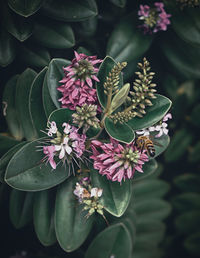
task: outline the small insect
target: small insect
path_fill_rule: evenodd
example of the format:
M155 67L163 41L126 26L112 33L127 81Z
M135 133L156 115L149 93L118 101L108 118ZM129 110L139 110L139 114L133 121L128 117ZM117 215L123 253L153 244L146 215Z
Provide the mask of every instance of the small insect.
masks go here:
M142 153L144 149L145 150L146 150L148 155L151 157L154 157L155 155L155 150L153 141L147 136L140 136L136 139L136 143L137 147L141 150Z
M82 198L90 198L91 196L91 195L88 190L86 190L85 188L83 189Z

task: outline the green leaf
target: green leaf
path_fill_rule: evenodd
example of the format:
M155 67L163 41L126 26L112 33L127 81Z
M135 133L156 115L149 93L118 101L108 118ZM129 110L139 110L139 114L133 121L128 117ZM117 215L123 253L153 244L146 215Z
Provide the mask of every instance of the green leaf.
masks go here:
M172 24L173 28L179 37L191 44L200 47L200 24L199 9L197 8L184 8L183 10L179 10L178 8L175 9L178 9L175 14L172 17ZM184 16L184 20L183 18Z
M164 155L166 161L169 162L174 162L181 158L187 150L190 143L191 143L193 139L193 135L188 132L187 130L183 128L175 133L171 140L171 142L167 150Z
M69 177L69 167L59 164L54 171L49 164L47 164L42 160L45 156L42 151L37 151L37 146L41 146L41 142L45 140L42 138L27 144L23 147L13 156L8 165L5 176L5 181L12 187L19 190L30 191L36 191L45 190L53 187L59 184Z
M23 16L26 17L27 17L33 14L40 9L41 6L44 0L8 0L8 4L11 9L18 14Z
M18 144L17 144L11 148L1 157L0 162L0 181L3 182L4 182L4 177L6 169L7 166L10 160L17 151L27 143L28 142L22 142Z
M174 182L174 183L181 191L190 192L200 192L200 187L199 189L200 181L200 177L197 175L190 173L186 174L183 174L179 176L175 177Z
M40 137L44 136L44 133L41 132L41 130L44 130L46 126L47 121L44 109L41 107L43 106L42 99L42 88L44 79L47 71L47 67L45 67L35 78L31 86L29 97L29 106L32 123L36 131L38 136Z
M10 196L9 209L9 211L10 219L13 225L18 229L23 227L28 223L30 222L32 218L33 204L34 195L33 193L29 193L12 189Z
M101 204L104 206L104 209L114 216L119 217L123 215L127 208L130 200L131 194L131 180L125 180L127 181L121 183L117 182L113 182L109 180L104 176L100 175L98 171L92 168L91 169L91 174L92 186L95 187L101 188L103 189L103 193L101 198L100 199Z
M114 96L111 103L111 114L119 107L124 103L129 93L130 89L130 84L128 83L126 83Z
M134 13L121 20L119 23L113 31L108 41L107 48L107 55L109 55L113 57L117 62L121 62L124 61L129 62L142 57L144 54L149 48L152 42L152 37L150 36L145 35L141 32L138 29L136 23L136 17L137 17L136 13Z
M78 203L78 200L75 199L75 195L73 193L76 184L76 180L77 179L73 178L68 180L59 187L56 197L55 214L55 227L57 239L61 247L67 252L71 252L77 249L84 242L88 235L92 227L93 215L88 218L84 216L88 213L85 211L83 211L83 206Z
M200 211L198 210L191 210L184 213L183 213L177 217L175 221L176 229L180 232L186 234L199 232L200 228Z
M31 20L18 15L9 10L7 6L4 6L3 11L3 21L8 32L18 40L22 42L29 38L32 34L33 28L33 24Z
M190 210L200 209L200 201L199 203L200 198L200 194L191 192L192 193L186 193L180 194L176 196L172 199L172 203L175 209L182 213L187 211Z
M199 156L200 150L200 142L197 142L193 147L189 153L189 154L188 158L189 162L193 163L197 162L200 162L200 154Z
M85 1L79 0L74 1L72 0L65 1L59 0L56 1L52 0L48 0L50 1L46 1L43 7L44 13L46 15L57 20L67 21L72 22L76 22L86 20L97 15L97 6L95 1L93 0L83 0Z
M97 93L98 99L100 103L103 108L106 108L107 102L107 95L105 95L104 90L104 84L106 80L106 77L108 77L110 72L111 72L112 68L117 64L111 57L107 56L106 56L101 64L99 68L99 71L97 76L99 80L99 82L97 82ZM119 89L121 89L123 85L123 79L121 73L120 75L120 80L118 85Z
M73 31L70 25L68 25L68 24L50 20L47 20L47 22L43 22L37 23L35 24L33 36L36 40L38 42L42 45L46 47L51 48L64 49L73 47L75 44L75 40Z
M139 172L136 171L134 177L133 181L135 182L139 180L143 179L148 176L152 175L156 170L158 165L157 164L156 160L154 159L153 159L149 161L144 164L142 168L143 169L143 173Z
M14 38L6 31L3 29L1 29L0 32L0 66L5 67L11 63L12 63L16 55L16 50Z
M21 140L23 137L22 127L21 126L19 122L19 118L17 114L16 107L16 99L15 101L16 87L17 81L19 77L19 75L14 75L16 76L12 77L11 78L7 83L4 90L3 95L3 99L2 103L4 104L4 113L7 124L10 132L17 140Z
M134 131L126 124L122 124L118 123L114 124L112 120L108 118L106 118L105 121L105 128L107 133L108 133L110 137L124 143L128 144L132 142L134 140L135 136Z
M162 136L158 138L154 138L153 141L154 146L155 150L155 156L153 157L149 157L149 159L151 159L155 158L165 151L167 148L169 144L170 140L169 136L164 134Z
M42 94L43 106L47 119L51 113L55 110L56 110L56 107L53 102L50 95L49 90L47 83L47 73L46 73L43 83Z
M199 256L200 254L199 244L200 240L200 232L196 232L198 233L193 234L189 236L188 236L184 242L184 246L187 250L187 251L196 256Z
M131 237L125 225L121 223L119 223L114 225L110 226L96 236L96 237L90 245L87 251L86 250L85 258L90 258L97 257L95 258L109 257L122 258L127 257L127 258L131 256L132 248L132 244ZM97 253L97 250L101 250L99 251Z
M63 109L58 109L52 112L49 117L48 120L50 122L55 121L58 129L60 132L64 130L63 129L62 125L64 122L69 123L71 124L72 122L72 117L73 111L66 108L61 108Z
M136 117L132 119L128 122L128 125L134 130L138 130L146 128L151 126L158 122L163 118L170 108L172 103L171 102L169 99L161 95L155 93L156 99L152 99L151 101L153 105L151 107L147 107L145 111L146 111L146 113L143 118L138 118Z
M39 47L31 46L31 48L23 46L21 46L21 50L20 55L21 53L21 59L26 63L29 65L34 66L39 68L43 68L49 64L51 58L49 53L45 48Z
M52 59L52 61L50 62L47 74L47 83L49 90L50 95L52 100L53 100L54 105L58 108L60 108L60 103L58 100L60 97L61 96L59 91L57 89L60 85L59 81L65 76L64 74L63 67L68 66L71 62L67 60L58 58L56 59Z
M16 92L15 101L16 105L16 109L19 119L21 125L23 130L24 136L25 136L27 140L32 140L36 138L36 132L33 127L33 123L32 123L30 114L29 105L29 96L31 88L32 83L37 74L36 73L35 71L29 68L27 68L19 77L17 81Z
M191 113L191 120L192 124L193 124L198 127L200 127L200 120L199 116L200 108L200 104L197 104L194 108Z
M147 180L142 180L136 183L134 183L133 189L133 193L135 201L138 202L136 201L140 202L141 199L152 198L160 198L164 196L169 190L169 184L163 181L164 180L154 179L149 179Z
M33 213L33 217L34 227L38 238L43 245L48 246L52 245L56 242L56 238L54 224L54 195L53 197L54 192L51 192L48 190L44 191L42 191L35 194L34 204Z
M111 4L112 3L118 7L122 8L125 7L126 3L126 0L110 0Z
M4 155L8 150L9 152L9 149L13 147L19 143L19 141L13 138L6 136L5 136L2 134L0 134L0 156Z

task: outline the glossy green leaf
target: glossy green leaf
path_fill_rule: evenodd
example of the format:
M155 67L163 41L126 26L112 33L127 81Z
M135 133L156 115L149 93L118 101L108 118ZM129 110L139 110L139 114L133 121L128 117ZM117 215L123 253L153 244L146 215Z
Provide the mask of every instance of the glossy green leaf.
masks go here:
M15 189L27 191L38 191L48 189L53 187L59 184L69 177L69 169L68 165L64 166L60 163L54 171L50 165L42 161L45 156L42 151L38 151L38 146L41 146L41 142L45 140L42 138L27 144L23 147L14 155L10 161L6 170L5 179L6 182Z
M19 118L19 120L23 130L23 133L27 140L31 140L35 139L37 135L35 129L34 129L30 114L29 103L29 96L31 88L32 83L37 74L36 73L35 71L29 68L27 68L19 77L17 81L16 92L15 100L17 113Z
M72 122L72 117L73 111L66 108L61 108L63 109L58 109L52 112L49 117L48 120L50 122L55 121L58 129L61 133L63 131L63 127L62 126L64 122L69 123L71 124Z
M191 235L187 237L185 241L184 242L184 246L187 250L189 252L197 257L200 255L199 243L200 241L200 232L198 232L196 233Z
M106 131L109 135L111 137L121 142L129 144L130 143L134 140L135 136L134 131L126 124L122 124L118 123L114 124L112 120L108 118L106 118L105 121L105 127Z
M32 193L25 192L12 189L10 196L9 209L10 218L12 223L17 229L20 228L24 227L25 225L31 221L32 217L33 208L33 204L34 194Z
M16 55L16 50L14 38L6 31L3 29L1 29L0 32L0 66L5 67L11 63L12 63Z
M63 67L68 66L71 62L67 60L58 58L56 59L52 59L52 61L50 62L47 74L47 83L49 91L51 98L53 101L54 105L58 108L60 108L60 103L58 100L60 97L61 96L59 91L57 89L61 84L58 82L63 79L64 75Z
M200 181L200 177L198 175L190 173L186 174L187 173L183 174L174 178L174 183L181 191L190 192L200 192L200 187L199 189Z
M161 137L157 138L155 138L152 140L154 145L155 151L155 156L153 157L149 157L149 159L155 158L165 151L167 148L169 144L170 140L169 136L164 134Z
M33 24L31 20L18 15L11 11L9 9L7 6L4 6L3 11L3 21L8 32L18 40L22 42L29 38L32 34L33 28Z
M75 40L73 31L70 25L63 23L50 20L47 20L47 22L37 23L35 24L33 36L40 44L46 47L51 48L64 49L73 47L75 43Z
M143 179L148 176L152 175L156 170L158 165L157 164L156 160L154 159L153 159L149 161L144 164L142 168L143 169L143 173L136 171L135 172L134 177L133 179L135 183L137 181Z
M182 10L180 10L177 8L178 9L175 14L175 15L172 16L172 24L173 28L179 37L180 37L187 42L193 45L200 47L200 24L199 9L197 8L185 8ZM184 16L184 20L183 18Z
M122 8L125 7L126 3L126 0L110 0L110 2L117 6Z
M42 191L35 194L34 204L33 213L33 217L34 227L38 238L43 245L48 246L52 245L56 242L56 238L54 224L54 203L53 199L54 199L53 193L48 190L44 191Z
M8 0L8 4L11 9L18 14L23 16L26 17L27 17L33 14L37 11L38 11L42 4L44 0Z
M176 218L175 223L176 227L179 232L184 233L186 234L199 232L200 228L200 210L190 210L184 213L183 213Z
M153 198L160 198L164 196L169 190L169 184L163 181L164 180L154 179L148 179L146 180L142 180L134 184L133 188L133 192L134 198L136 202L140 202L140 199Z
M124 100L126 100L130 90L130 84L128 83L126 83L114 96L111 103L111 113L112 113L126 101Z
M110 73L112 69L116 64L116 62L111 57L107 56L106 56L101 64L99 68L99 71L97 76L99 80L99 82L97 82L97 93L98 99L100 103L103 108L106 108L107 102L107 95L105 95L104 90L104 84L106 80L106 78L109 74L109 71ZM123 85L123 79L121 74L120 76L120 80L118 85L119 89L121 89Z
M167 162L174 162L181 158L187 150L189 146L193 139L193 135L189 134L187 130L186 129L182 129L182 130L176 132L172 138L169 146L164 155L165 158Z
M98 171L93 169L91 169L91 174L92 186L95 187L102 188L103 192L102 196L100 200L101 203L104 207L104 209L114 216L118 217L122 216L125 211L127 208L130 200L131 194L131 180L125 180L127 181L121 183L117 182L111 182L113 181L107 179L106 176L104 176L100 175Z
M8 150L0 159L0 181L2 182L4 181L4 177L6 169L7 166L10 160L17 151L27 143L28 142L22 142L18 144L17 144Z
M17 81L19 77L19 75L14 75L16 76L12 77L11 78L7 83L4 90L2 104L3 102L4 107L3 108L4 111L3 112L11 135L17 139L20 140L23 138L23 134L21 124L20 126L19 120L16 109L16 102L15 98L16 88Z
M107 48L107 55L109 55L114 58L117 62L121 62L124 61L129 62L134 60L140 57L140 59L149 48L152 42L152 37L145 35L140 31L138 29L136 23L136 13L134 13L121 20L117 25L113 31L108 41Z
M36 47L32 46L31 48L29 47L21 46L21 59L26 63L29 65L34 66L39 68L43 68L49 64L51 58L49 53L47 50L47 49L40 47Z
M96 236L96 237L90 245L87 251L86 250L85 258L90 258L97 257L95 258L109 257L122 258L126 257L130 257L132 250L132 244L131 237L125 225L121 223L120 223L110 226Z
M6 136L2 134L0 134L0 157L6 153L8 150L9 152L9 149L13 147L19 143L20 143L19 141L13 138Z
M160 220L164 220L169 214L171 210L171 207L168 202L158 199L153 199L155 198L150 199L146 198L148 199L145 199L140 202L135 203L134 209L137 215L138 220L136 221L139 223L143 216L148 217L148 219Z
M43 110L42 95L42 88L44 79L47 71L47 67L45 67L35 78L31 86L29 97L29 106L32 123L39 137L43 137L44 135L45 134L40 131L45 129L47 121L44 109Z
M168 111L170 108L172 103L171 102L169 99L161 95L155 93L156 99L152 99L152 106L146 108L146 113L143 118L134 118L129 121L128 124L133 130L138 130L146 128L151 126L160 121Z
M60 0L55 1L53 0L48 0L50 1L46 1L43 7L44 14L48 16L57 20L59 20L73 22L81 21L86 20L97 15L97 9L96 2L93 0L83 0L85 1L79 0L74 1L72 0L68 0L67 2Z
M200 194L192 192L190 193L183 193L176 196L172 199L172 203L175 209L179 211L180 212L185 212L189 210L191 210L200 209Z
M62 248L67 252L71 252L77 249L84 242L88 235L91 229L93 220L93 216L86 218L87 211L83 211L83 206L79 204L73 193L76 184L76 180L77 179L73 178L68 180L59 187L56 197L55 214L55 224L56 236L59 243Z
M49 90L47 83L47 73L46 73L43 83L42 94L43 106L47 119L51 113L55 110L56 110L56 107L53 102L50 95Z

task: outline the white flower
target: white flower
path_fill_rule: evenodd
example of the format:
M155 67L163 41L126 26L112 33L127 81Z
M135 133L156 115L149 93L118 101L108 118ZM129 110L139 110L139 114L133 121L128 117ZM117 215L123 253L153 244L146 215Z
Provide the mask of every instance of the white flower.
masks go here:
M65 136L63 140L63 141L64 142L59 145L55 145L55 151L60 151L59 158L59 159L63 159L65 155L66 152L69 156L71 154L72 150L72 148L68 145L69 137Z
M52 135L57 133L57 129L56 122L54 121L50 122L49 121L50 127L48 130L48 134L47 132L48 136L52 136Z
M69 134L71 131L71 126L67 123L63 123L62 126L65 127L63 131L64 131L65 134Z
M103 190L104 189L98 188L92 188L91 191L91 197L96 197L97 198L102 196Z
M156 126L156 131L158 131L160 132L156 135L154 136L157 138L161 137L163 134L167 135L169 130L167 128L168 124L164 122L160 125Z
M84 189L79 183L76 183L76 187L74 191L73 190L74 196L75 194L78 198L82 198L83 193Z
M138 135L149 136L150 134L149 130L147 129L149 128L143 130L137 131L136 132Z

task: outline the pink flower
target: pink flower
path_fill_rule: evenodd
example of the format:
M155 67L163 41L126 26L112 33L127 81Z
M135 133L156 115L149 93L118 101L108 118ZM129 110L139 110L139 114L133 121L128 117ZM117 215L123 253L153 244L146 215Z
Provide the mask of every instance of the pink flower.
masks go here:
M84 54L78 54L75 50L75 57L72 61L71 65L67 67L63 68L65 76L60 82L63 84L56 89L61 92L63 96L59 100L61 103L63 108L68 108L75 111L76 105L81 106L86 103L87 104L92 104L97 103L96 89L92 88L93 86L93 81L99 81L96 75L99 70L95 65L102 62L102 60L96 58L96 56L88 56Z
M134 178L133 177L136 170L139 172L143 172L142 167L143 164L148 161L148 157L145 153L145 149L142 153L135 147L134 143L130 144L127 144L124 146L117 141L111 138L109 143L103 143L96 140L92 141L92 146L91 146L93 153L91 157L94 161L94 168L98 170L100 174L105 175L109 180L121 182L122 180Z
M54 161L55 151L55 146L51 145L52 146L44 146L43 149L43 153L47 155L43 158L43 160L47 159L47 162L49 162L52 168L55 169L56 169L56 162Z

